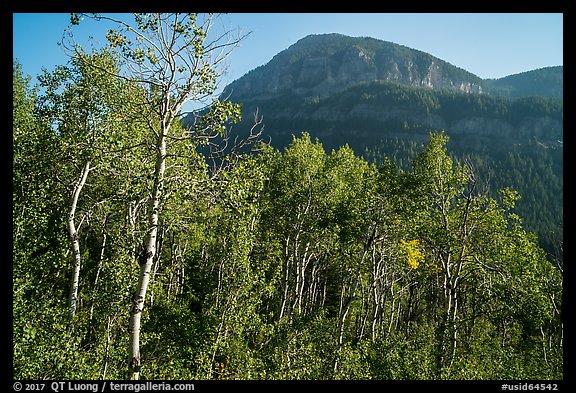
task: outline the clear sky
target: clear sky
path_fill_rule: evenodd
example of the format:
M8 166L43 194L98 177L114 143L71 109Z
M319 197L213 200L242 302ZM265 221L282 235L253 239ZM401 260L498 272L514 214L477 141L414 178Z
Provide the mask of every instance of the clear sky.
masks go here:
M484 78L498 78L513 74L549 66L563 65L563 14L559 13L232 13L221 16L222 27L251 33L234 52L230 59L229 74L220 82L225 85L240 77L250 70L267 63L274 56L308 34L339 33L351 36L367 36L392 42L423 51ZM22 64L24 73L35 78L42 68L53 70L55 66L65 64L67 59L63 51L57 44L69 22L69 13L13 13L13 56ZM105 41L105 30L84 31L98 40Z

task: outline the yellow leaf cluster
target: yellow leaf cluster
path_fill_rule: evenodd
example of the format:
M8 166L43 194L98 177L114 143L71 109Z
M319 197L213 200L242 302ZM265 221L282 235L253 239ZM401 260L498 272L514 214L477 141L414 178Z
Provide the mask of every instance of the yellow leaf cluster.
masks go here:
M400 242L400 247L406 252L407 262L413 269L417 269L421 263L425 262L425 257L420 248L419 242L416 238L415 240L408 240L410 241L402 240Z

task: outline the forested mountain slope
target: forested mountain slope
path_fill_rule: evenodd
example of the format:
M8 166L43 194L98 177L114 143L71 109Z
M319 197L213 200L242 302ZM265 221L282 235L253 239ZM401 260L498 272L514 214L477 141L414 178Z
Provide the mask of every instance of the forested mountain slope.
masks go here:
M510 97L535 96L563 97L563 66L556 66L552 67L547 67L512 75L497 79L492 79L484 80L485 91L491 94Z
M429 130L444 130L450 137L449 147L457 160L471 159L478 171L478 176L487 182L494 194L499 187L508 186L517 190L523 198L518 203L517 209L525 217L526 225L540 236L542 244L555 259L562 260L563 224L563 123L562 66L539 69L495 80L483 80L473 74L426 53L393 43L366 37L355 38L338 34L309 35L277 55L266 64L251 71L225 88L223 95L243 105L243 121L238 129L248 129L257 111L262 116L266 134L276 148L286 147L294 134L306 131L320 140L328 151L347 144L358 154L378 163L386 156L393 157L402 168L427 139Z

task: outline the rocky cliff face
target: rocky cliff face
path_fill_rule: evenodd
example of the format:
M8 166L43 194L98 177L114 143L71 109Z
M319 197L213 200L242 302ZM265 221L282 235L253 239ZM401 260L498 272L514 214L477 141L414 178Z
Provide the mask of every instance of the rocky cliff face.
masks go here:
M279 148L290 142L290 135L305 130L316 136L324 138L323 142L328 146L336 147L344 143L357 146L359 152L382 139L393 135L403 138L427 139L428 130L444 130L458 141L463 149L495 149L502 149L537 138L550 145L563 138L562 97L562 66L536 70L496 80L483 80L475 75L424 52L393 43L366 37L356 38L338 34L309 35L275 56L265 65L254 69L225 88L223 94L232 101L244 104L243 117L245 123L250 123L256 110L264 117L264 123L274 145ZM557 109L538 114L529 109L530 118L522 122L514 121L506 113L513 111L512 100L494 96L522 97L528 94L538 96L557 97L561 104L536 103L534 109L556 104ZM244 124L240 128L250 129L250 124Z
M360 83L378 80L391 81L434 89L452 89L469 93L482 93L482 79L429 54L389 42L368 38L356 38L335 34L306 36L284 51L275 56L269 63L250 72L227 87L224 94L232 93L231 99L242 102L262 100L287 92L304 97L324 97L337 93Z

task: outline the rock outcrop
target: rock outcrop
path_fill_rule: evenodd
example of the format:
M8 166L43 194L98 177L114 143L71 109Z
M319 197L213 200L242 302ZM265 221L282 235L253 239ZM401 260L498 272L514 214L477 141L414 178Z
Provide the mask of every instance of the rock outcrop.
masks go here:
M254 70L229 85L225 90L224 95L232 94L231 99L241 102L261 100L288 92L304 97L325 97L342 91L359 83L378 80L395 82L434 89L450 89L470 93L482 93L482 79L475 75L450 64L427 53L389 42L368 38L357 38L336 34L308 35L274 57L269 63Z

